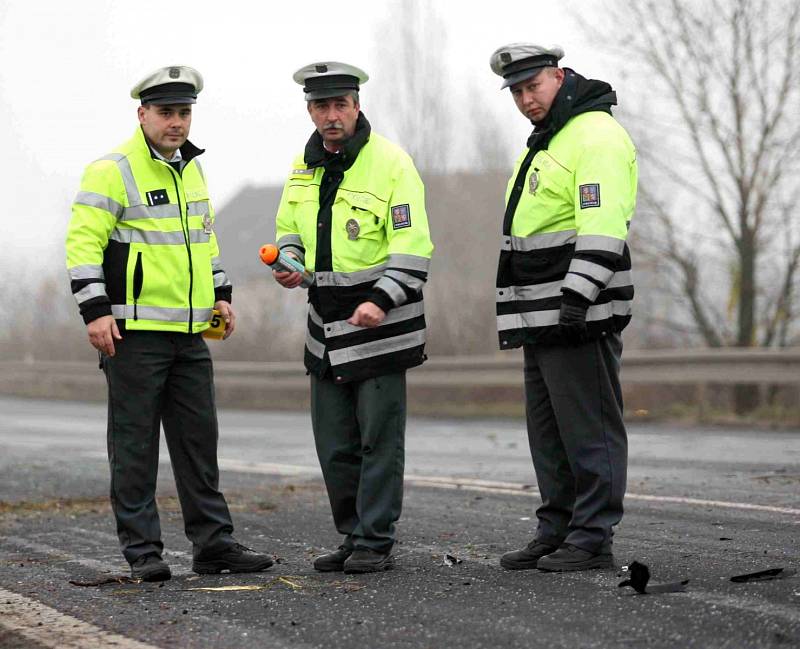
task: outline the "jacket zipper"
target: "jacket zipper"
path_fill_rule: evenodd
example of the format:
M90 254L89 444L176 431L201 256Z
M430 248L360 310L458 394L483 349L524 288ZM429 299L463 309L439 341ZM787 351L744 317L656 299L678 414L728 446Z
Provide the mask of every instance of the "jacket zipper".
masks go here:
M186 215L184 223L184 214L181 205L181 196L178 184L177 174L170 164L166 164L172 174L176 192L177 199L181 216L181 224L188 256L190 280L189 289L189 310L188 333L192 333L193 319L193 304L192 300L193 288L193 265L190 244L190 239L188 221L188 214Z

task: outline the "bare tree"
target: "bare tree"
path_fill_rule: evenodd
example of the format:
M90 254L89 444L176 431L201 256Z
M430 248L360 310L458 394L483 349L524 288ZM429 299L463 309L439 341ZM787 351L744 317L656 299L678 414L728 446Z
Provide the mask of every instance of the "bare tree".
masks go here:
M647 117L633 123L642 163L641 203L653 222L649 232L649 253L658 257L671 273L669 284L704 343L710 346L784 346L797 343L797 301L800 234L793 213L800 190L800 4L796 0L648 0L606 3L609 17L615 25L616 50L624 57L624 66L640 74L650 105Z
M378 120L388 120L399 143L410 154L421 171L434 170L440 172L451 165L452 125L443 101L448 83L446 68L442 65L441 54L446 48L447 38L444 21L426 0L394 0L390 4L384 24L376 30L378 59L385 65L372 81L380 88L370 101L378 107Z

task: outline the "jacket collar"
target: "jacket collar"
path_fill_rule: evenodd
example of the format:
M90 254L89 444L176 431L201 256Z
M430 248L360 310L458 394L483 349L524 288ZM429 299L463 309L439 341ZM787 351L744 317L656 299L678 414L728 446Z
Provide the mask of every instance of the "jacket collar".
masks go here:
M546 149L551 139L572 117L586 112L599 111L611 114L611 106L617 104L616 94L607 82L591 79L587 79L570 68L565 68L565 79L555 98L548 114L542 122L534 123L534 130L528 140L528 146L537 150Z
M320 166L338 168L344 171L350 168L355 161L360 151L370 138L371 126L364 114L360 111L356 124L355 134L345 142L341 150L336 153L331 153L325 149L321 135L315 129L305 146L304 160L308 168L315 168Z
M181 155L184 166L190 162L194 158L205 152L205 149L200 149L187 139L187 140L180 148ZM157 160L152 147L145 136L143 131L141 127L137 128L133 138L137 146L140 150L145 151L152 159Z

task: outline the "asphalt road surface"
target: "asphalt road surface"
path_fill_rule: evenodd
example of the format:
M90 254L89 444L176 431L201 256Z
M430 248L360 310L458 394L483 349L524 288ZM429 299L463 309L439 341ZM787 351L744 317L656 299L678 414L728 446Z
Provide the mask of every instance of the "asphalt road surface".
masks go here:
M502 570L497 563L502 552L523 546L532 535L538 498L522 421L410 419L407 436L406 493L394 572L360 576L314 572L312 557L338 546L315 456L307 413L220 412L222 487L231 506L238 540L280 559L270 571L254 575L194 576L165 448L159 477L159 499L167 560L173 568L173 579L163 584L110 583L98 586L75 586L70 581L90 582L128 573L119 551L107 499L108 471L105 456L105 407L95 405L0 398L0 648L113 647L120 649L278 647L440 648L515 647L800 647L800 576L754 583L731 583L730 576L768 568L800 568L800 433L631 425L629 482L625 517L615 536L615 556L621 566L635 559L649 566L653 583L690 579L684 593L640 595L618 585L618 570L563 574ZM446 566L446 553L462 561Z

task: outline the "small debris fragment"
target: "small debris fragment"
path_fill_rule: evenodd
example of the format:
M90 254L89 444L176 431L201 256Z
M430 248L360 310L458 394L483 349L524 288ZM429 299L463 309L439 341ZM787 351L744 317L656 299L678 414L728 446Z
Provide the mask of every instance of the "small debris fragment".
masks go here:
M462 560L453 555L449 554L445 554L443 561L444 565L451 567L458 564L462 563Z
M737 583L745 583L757 581L763 581L788 578L797 574L797 570L792 568L774 568L765 570L743 574L731 577L730 581Z
M118 584L129 584L131 583L136 584L141 583L141 580L122 575L117 576L113 576L92 580L85 581L83 580L68 580L71 585L82 587L95 587L113 583Z
M280 583L288 586L294 590L298 590L303 588L302 584L297 583L287 578L281 576L273 579L266 583L261 584L241 585L230 585L214 587L196 587L180 589L184 591L199 591L210 592L233 591L258 591L268 589L275 585Z
M689 582L688 578L679 582L675 582L660 584L649 584L650 576L649 568L644 564L634 561L627 566L623 567L622 571L629 573L629 578L619 583L618 587L631 586L638 594L658 594L676 592L685 592L685 587Z
M722 541L729 541L734 540L730 537L719 537L719 540Z
M191 591L217 592L228 591L257 591L266 589L270 587L271 583L258 585L234 585L214 587L194 587L182 590Z

